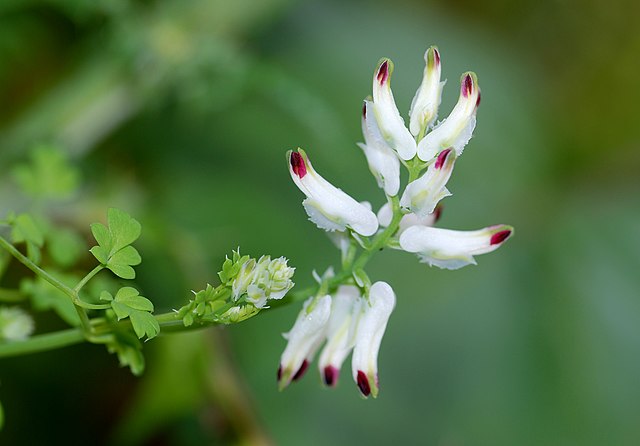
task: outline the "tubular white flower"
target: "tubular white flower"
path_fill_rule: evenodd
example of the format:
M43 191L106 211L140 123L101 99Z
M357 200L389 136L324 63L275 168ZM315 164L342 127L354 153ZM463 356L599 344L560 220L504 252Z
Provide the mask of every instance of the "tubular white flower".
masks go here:
M408 160L413 158L416 153L416 142L407 128L396 106L390 84L390 80L393 69L393 63L388 59L382 59L379 64L375 72L373 80L373 93L374 113L382 135L389 144L398 154L404 160Z
M442 205L437 205L433 212L424 217L419 217L415 214L411 213L407 214L402 217L399 225L398 234L400 234L409 227L418 225L431 227L434 226L441 216L442 212ZM391 205L387 202L378 211L377 216L381 227L387 227L391 222L393 215Z
M378 186L382 188L388 196L393 196L397 195L400 185L400 163L395 152L391 148L385 140L382 135L373 112L374 105L371 101L365 100L363 105L362 122L362 128L365 144L358 143L358 145L363 151L366 157L370 170L376 179Z
M457 269L470 264L477 264L472 256L493 251L502 245L513 233L513 227L505 225L496 225L474 231L458 231L419 226L414 226L407 229L401 234L399 241L401 248L408 252L417 253L422 262L445 269Z
M327 295L317 299L312 297L305 301L303 308L299 314L293 327L289 332L282 335L289 341L281 357L277 376L280 390L284 389L292 380L300 379L304 374L315 353L324 339L331 311L331 296Z
M364 397L371 395L376 398L379 390L377 367L377 359L382 337L385 331L388 320L395 306L395 295L391 287L386 282L376 282L371 287L369 293L369 301L363 301L357 325L352 361L352 371L353 377Z
M378 228L378 222L374 213L364 205L358 202L341 190L332 185L318 174L313 168L305 152L301 148L297 152L291 151L287 153L290 174L296 185L307 197L302 203L311 221L315 223L319 228L329 231L344 231L347 227L364 236L369 236L374 234Z
M336 386L342 364L351 351L354 345L354 316L358 311L362 301L358 288L354 286L345 285L339 287L332 301L331 315L327 328L327 342L320 355L318 367L321 375L326 385L331 386Z
M440 82L441 72L440 56L436 46L432 46L424 54L425 66L422 82L415 95L412 101L410 111L410 132L417 138L424 134L427 129L431 126L437 117L438 109L441 102L441 93L445 82Z
M440 153L435 161L430 165L425 173L419 178L408 184L400 200L400 205L403 209L408 210L416 214L419 218L424 218L431 214L440 200L451 195L451 194L445 186L451 175L454 165L456 157L455 152L451 149L446 149Z
M465 146L471 138L476 124L476 112L480 102L480 89L478 84L477 77L474 72L467 72L462 75L461 80L461 89L458 101L451 113L444 121L439 124L418 143L417 152L419 158L424 161L429 161L441 151L449 147L453 148L458 156L463 152Z

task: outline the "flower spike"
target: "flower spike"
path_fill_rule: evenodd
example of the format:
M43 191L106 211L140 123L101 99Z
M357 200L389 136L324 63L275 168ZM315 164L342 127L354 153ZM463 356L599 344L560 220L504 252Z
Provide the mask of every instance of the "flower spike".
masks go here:
M451 149L446 149L440 153L435 161L428 168L425 174L421 177L407 185L400 201L400 206L404 209L412 212L420 218L424 218L433 212L439 201L451 194L445 186L451 175L454 165L456 157L455 152Z
M306 154L301 148L296 151L289 151L287 155L290 173L293 180L298 187L307 197L302 203L311 221L315 223L319 228L329 231L344 231L347 227L364 236L374 235L378 228L378 221L374 213L364 205L358 202L341 190L337 188L327 181L314 170Z
M400 235L399 242L402 249L408 252L417 253L422 262L445 269L457 269L470 264L476 264L474 255L492 252L502 245L513 233L513 227L505 225L496 225L475 231L457 231L421 226L414 226L407 229Z
M395 152L389 146L383 137L373 112L374 106L370 100L365 100L362 113L362 129L365 141L365 144L359 143L358 145L363 151L367 159L368 165L378 184L385 192L389 196L393 196L397 195L400 185L400 163Z
M331 310L331 296L327 295L317 299L312 297L307 300L299 314L291 331L282 335L289 341L281 357L277 375L280 391L288 386L291 381L300 379L306 371L316 351L324 339L327 324Z
M393 63L388 59L382 59L379 64L374 74L373 83L373 99L375 116L382 135L389 144L398 154L404 160L408 160L413 158L416 153L416 142L407 128L396 106L390 84L390 80L393 69Z
M441 70L440 56L437 47L431 46L425 53L424 58L426 63L422 82L415 95L412 101L410 112L410 130L413 135L419 139L434 122L436 120L439 106L441 101L441 93L445 82L440 82Z
M477 77L474 72L467 72L462 75L461 80L461 89L458 101L454 108L448 117L438 125L419 142L417 150L418 156L422 161L429 161L441 151L447 148L452 147L455 151L457 156L460 156L471 137L476 124L476 113L480 100L480 89L478 84Z
M363 302L357 325L355 344L352 360L352 371L353 377L364 397L371 395L376 399L379 389L377 366L377 359L380 346L388 320L395 306L395 295L392 288L386 282L376 282L370 288L368 302Z

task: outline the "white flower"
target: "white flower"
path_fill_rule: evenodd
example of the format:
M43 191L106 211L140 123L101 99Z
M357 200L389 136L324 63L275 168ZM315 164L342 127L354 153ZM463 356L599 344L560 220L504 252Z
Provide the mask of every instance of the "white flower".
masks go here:
M320 355L318 367L326 385L331 386L335 386L338 378L340 369L342 364L351 351L354 345L354 314L358 312L360 306L362 301L358 288L350 285L345 285L339 287L332 301L331 314L327 328L327 342Z
M392 288L386 282L376 282L370 288L368 301L363 301L358 319L352 361L352 371L353 377L364 397L371 395L376 398L379 390L377 360L380 344L386 328L387 322L395 306L395 295Z
M312 297L307 300L299 314L293 327L289 332L282 335L289 341L281 357L278 373L278 379L280 390L284 389L292 380L297 380L303 376L316 351L324 340L328 321L331 311L331 296L327 295L317 299Z
M378 221L375 215L371 210L325 180L314 170L305 152L300 148L298 152L288 151L289 169L292 178L297 186L307 197L302 203L311 220L320 228L329 231L344 231L347 227L364 236L374 235L378 228Z
M402 249L408 252L417 253L422 262L447 269L457 269L470 264L475 264L474 255L487 253L496 250L513 232L513 227L505 225L497 225L474 231L458 231L434 228L423 226L414 226L407 229L400 235L399 243Z
M441 100L441 93L445 82L440 82L441 71L440 56L436 47L432 46L424 54L425 66L422 82L415 95L411 103L410 116L410 131L418 140L433 123L437 117L439 107Z
M26 339L31 335L34 330L34 325L32 317L19 307L0 307L0 340L13 341L21 341Z
M288 260L282 257L272 260L269 255L261 257L254 268L252 280L246 289L247 301L254 304L255 308L264 308L268 300L273 299L278 300L283 298L286 294L294 285L291 279L295 270L287 265Z
M385 192L389 196L393 196L397 195L400 185L400 163L396 154L386 142L381 133L373 112L374 104L370 101L365 99L362 114L362 128L365 144L359 143L358 145L363 151L366 157L370 170L376 179L377 183Z
M388 59L382 59L379 64L374 74L373 83L373 95L374 113L381 133L384 138L403 160L410 160L416 155L416 143L412 135L406 127L402 118L396 106L390 84L390 80L393 69L393 63Z
M451 113L444 121L439 124L418 143L417 150L418 157L424 161L429 161L442 150L452 147L458 157L463 151L465 146L471 138L476 124L476 113L480 100L480 90L475 72L467 72L462 75L461 80L461 89L458 101Z
M411 211L419 217L424 218L431 214L440 200L451 195L445 186L451 175L454 165L456 157L455 152L451 149L446 149L440 153L435 161L430 165L425 173L419 178L408 184L400 200L400 206L407 211Z

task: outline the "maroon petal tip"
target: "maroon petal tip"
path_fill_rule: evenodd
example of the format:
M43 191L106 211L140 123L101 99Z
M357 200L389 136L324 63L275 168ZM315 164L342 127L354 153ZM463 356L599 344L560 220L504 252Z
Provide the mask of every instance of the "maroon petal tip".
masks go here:
M438 204L434 210L433 212L434 216L434 223L437 223L440 219L442 215L443 210L443 206L440 204Z
M479 107L481 100L481 94L480 90L478 90L478 94L476 102L476 108Z
M306 175L307 171L306 166L304 160L302 156L299 152L292 152L291 154L290 161L291 167L293 171L298 177L302 179Z
M367 106L366 101L363 101L362 114L363 118L367 119L366 118L366 107L367 109L366 104Z
M281 364L278 368L277 373L277 381L279 382L281 380L282 376L282 366Z
M368 397L371 393L371 391L369 381L367 376L363 371L359 370L357 373L357 384L363 396Z
M336 385L339 374L339 371L336 367L332 366L326 366L324 369L324 381L326 385L332 387Z
M441 65L440 64L440 58L439 51L436 49L438 48L434 48L434 58L437 66Z
M380 66L377 73L377 81L378 81L380 85L384 85L388 78L389 77L388 62L387 60L384 60Z
M473 87L473 80L470 74L466 74L464 78L462 85L462 94L464 97L468 97L472 93Z
M309 365L309 362L305 359L298 370L292 378L293 381L296 381L303 377Z
M443 150L438 156L435 163L435 169L441 169L445 162L449 154L453 150L450 148Z
M510 230L503 230L492 235L490 240L490 244L491 246L502 243L504 241L510 236L512 231Z

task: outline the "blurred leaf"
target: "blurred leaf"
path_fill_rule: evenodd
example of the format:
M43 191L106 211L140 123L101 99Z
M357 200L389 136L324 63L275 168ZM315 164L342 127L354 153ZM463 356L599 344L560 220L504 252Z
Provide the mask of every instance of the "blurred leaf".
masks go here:
M34 310L41 311L52 310L56 312L64 321L73 326L80 326L80 321L78 315L74 306L69 297L39 276L34 279L22 279L20 286L21 292L31 297L32 303ZM74 276L59 274L54 274L56 278L66 284L74 285L79 280Z
M72 266L81 256L86 248L84 240L77 233L72 230L64 228L52 227L47 234L47 245L48 251L52 258L59 266L66 267Z
M117 332L111 341L106 344L107 348L110 353L115 353L118 357L119 362L122 367L128 366L132 373L137 376L141 375L143 373L145 366L144 356L142 354L142 346L139 340L133 335L127 332Z
M71 165L62 150L49 146L39 146L30 153L30 163L17 165L13 170L14 178L23 191L34 198L47 199L63 199L69 197L77 188L79 184L79 171Z
M17 216L9 216L8 220L12 227L11 238L13 243L25 243L27 248L27 257L32 261L37 264L40 262L41 256L40 249L44 242L44 236L43 232L32 217L28 214L21 214Z

